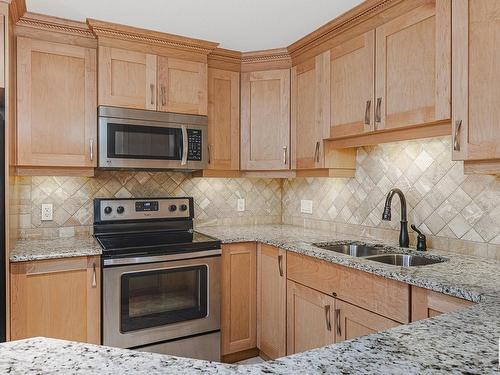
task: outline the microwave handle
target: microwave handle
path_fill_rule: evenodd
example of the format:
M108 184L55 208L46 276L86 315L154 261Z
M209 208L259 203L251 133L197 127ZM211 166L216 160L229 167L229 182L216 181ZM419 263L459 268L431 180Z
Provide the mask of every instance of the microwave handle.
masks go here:
M182 136L182 141L183 149L182 156L181 165L185 165L187 164L188 150L188 140L187 129L185 125L181 126Z

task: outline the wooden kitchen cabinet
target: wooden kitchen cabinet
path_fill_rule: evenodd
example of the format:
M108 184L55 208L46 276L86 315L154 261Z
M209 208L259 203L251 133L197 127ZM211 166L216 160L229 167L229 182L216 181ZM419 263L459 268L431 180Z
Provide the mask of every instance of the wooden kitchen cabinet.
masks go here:
M468 0L455 0L453 4L452 24L453 73L453 122L453 160L465 160L464 167L466 173L500 173L500 108L498 104L500 100L500 94L498 88L500 84L500 71L497 66L500 58L500 25L499 18L500 0L492 0L472 1Z
M99 46L98 67L98 80L99 84L98 99L98 104L101 105L153 110L157 110L157 90L156 86L157 74L157 56L155 55L104 46Z
M335 343L334 317L335 303L334 298L310 288L288 280L287 285L287 355L297 353Z
M202 115L207 115L207 107L208 103L207 94L208 90L207 85L207 64L202 62L189 61L168 57L158 56L158 110L168 112Z
M411 288L411 320L412 322L436 316L457 310L473 304L472 302L426 289L413 286Z
M259 244L257 252L257 346L262 353L266 356L273 359L286 355L286 258L287 251L265 244Z
M401 325L401 324L392 320L343 301L336 300L335 312L336 342L344 341L378 332Z
M390 21L376 29L375 114L375 130L387 130L451 119L451 107L450 103L451 91L450 79L451 73L451 1L445 0L426 1L426 3Z
M268 71L246 72L241 74L241 170L290 170L290 69L277 69Z
M41 336L96 344L100 344L100 332L101 328L100 319L100 295L101 291L100 280L100 257L78 257L72 258L12 263L10 267L11 305L11 339L16 340L25 338Z
M208 168L212 170L239 170L240 132L240 73L213 68L209 68L208 71L208 136L209 147Z
M256 262L257 254L256 243L250 243L239 243L224 245L222 247L222 265L221 274L222 278L221 293L221 352L222 356L256 348Z
M56 43L22 37L17 37L17 165L23 167L95 167L97 159L96 127L96 53L95 49L66 44Z

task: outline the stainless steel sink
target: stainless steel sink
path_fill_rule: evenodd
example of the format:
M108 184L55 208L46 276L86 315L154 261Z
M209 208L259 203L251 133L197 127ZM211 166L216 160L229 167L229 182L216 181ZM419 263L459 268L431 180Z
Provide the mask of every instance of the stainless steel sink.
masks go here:
M366 258L368 260L374 261L387 264L406 267L417 266L421 266L445 262L445 259L433 258L426 257L418 255L400 254L384 254L382 255L377 255Z
M350 243L343 244L315 243L314 246L327 250L348 255L356 257L364 257L373 256L379 254L383 254L386 252L380 247L369 245Z

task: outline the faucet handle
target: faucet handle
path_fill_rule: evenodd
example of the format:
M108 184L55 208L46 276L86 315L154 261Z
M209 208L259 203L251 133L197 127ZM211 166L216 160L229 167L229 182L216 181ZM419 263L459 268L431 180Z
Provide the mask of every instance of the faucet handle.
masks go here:
M426 251L427 247L426 246L426 236L413 224L412 223L411 227L417 234L417 244L416 249L419 251Z

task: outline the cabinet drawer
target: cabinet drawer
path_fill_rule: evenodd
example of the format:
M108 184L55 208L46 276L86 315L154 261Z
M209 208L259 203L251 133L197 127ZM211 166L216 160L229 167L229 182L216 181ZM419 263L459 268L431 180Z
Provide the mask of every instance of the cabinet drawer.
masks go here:
M353 304L389 318L401 323L406 323L410 322L409 309L410 288L408 284L388 279L361 271L330 263L295 253L289 252L287 256L287 278L327 294L335 296L339 299Z

